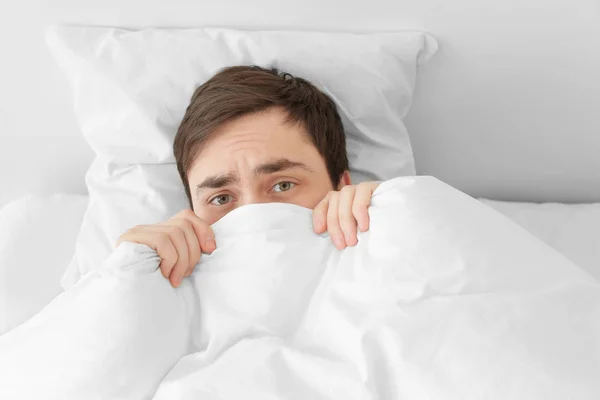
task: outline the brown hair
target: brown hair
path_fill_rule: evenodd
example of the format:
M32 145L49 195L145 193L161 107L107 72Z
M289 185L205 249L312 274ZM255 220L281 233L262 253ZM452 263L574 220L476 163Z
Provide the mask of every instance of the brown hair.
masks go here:
M256 66L233 66L222 70L196 89L187 108L174 140L173 149L178 169L191 207L192 201L187 173L199 151L217 128L224 123L247 114L259 112L271 107L280 106L288 113L288 123L299 123L303 125L315 146L325 161L331 182L336 187L344 172L349 169L343 125L335 104L332 99L306 80L274 69L267 69Z

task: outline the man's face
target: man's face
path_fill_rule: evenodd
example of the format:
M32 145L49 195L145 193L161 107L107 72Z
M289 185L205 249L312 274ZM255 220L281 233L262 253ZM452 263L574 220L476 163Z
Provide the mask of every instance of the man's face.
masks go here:
M351 183L348 172L344 173L339 186L334 188L331 183L324 159L318 152L304 128L298 124L293 125L285 121L287 116L282 109L274 107L261 112L244 116L222 125L200 151L188 172L190 188L195 214L211 225L229 212L238 207L249 204L275 202L289 203L312 209L333 189L339 190L343 185Z

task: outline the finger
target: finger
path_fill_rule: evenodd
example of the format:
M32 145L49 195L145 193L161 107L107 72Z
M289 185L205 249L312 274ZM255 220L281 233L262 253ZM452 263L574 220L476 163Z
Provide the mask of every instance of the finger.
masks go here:
M142 233L147 231L151 229L151 226L143 225L139 225L128 230L121 235L118 239L116 243L116 248L122 243L127 242L145 244L143 240L139 239ZM148 235L143 235L147 240Z
M368 210L373 192L378 185L371 182L367 182L357 185L356 191L352 208L352 212L358 224L358 229L362 232L369 230L370 220Z
M191 223L192 228L194 231L200 246L201 251L209 254L213 252L216 248L216 244L214 232L208 223L201 219L191 210L186 210L182 213L182 217Z
M183 276L189 276L192 272L195 266L198 262L200 258L201 254L201 250L200 246L199 241L190 221L184 218L177 218L170 220L172 224L180 227L183 231L185 236L188 252L188 260L189 264Z
M152 243L151 247L155 250L161 259L160 265L160 269L163 276L168 279L174 266L176 265L178 258L178 253L168 234L157 230L156 232L150 232L143 235L153 236L145 241L148 243Z
M180 227L173 225L157 225L157 228L162 229L164 233L168 234L171 241L177 252L177 260L170 273L169 279L173 287L178 287L189 265L189 253L184 232Z
M119 238L118 244L125 242L136 243L143 244L155 250L161 259L159 267L163 276L168 278L173 267L177 261L178 257L177 252L168 235L155 226L138 226L129 230Z
M342 231L339 224L339 215L338 211L339 205L339 192L333 192L330 197L329 201L329 205L327 213L327 229L329 233L331 238L338 249L344 249L346 246Z
M333 192L329 192L317 205L313 210L313 228L316 234L320 234L325 232L327 228L327 222L326 224L327 216L327 211L329 207L329 200Z
M357 222L352 212L353 204L356 190L356 186L349 185L344 187L340 190L339 199L339 206L338 211L339 223L344 236L345 242L348 246L354 246L357 242Z

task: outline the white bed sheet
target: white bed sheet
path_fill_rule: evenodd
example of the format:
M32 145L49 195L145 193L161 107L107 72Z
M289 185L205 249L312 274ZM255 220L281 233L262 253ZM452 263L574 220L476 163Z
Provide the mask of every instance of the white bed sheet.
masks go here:
M510 218L584 269L600 281L600 203L580 204L545 203L541 204L533 203L505 202L482 199L483 202Z
M0 210L0 334L28 319L61 292L60 279L73 253L75 240L87 203L87 196L58 194L53 196L46 195L30 196L11 202ZM507 202L480 199L485 203L513 220L576 263L600 281L600 203L590 204L571 204L549 203L544 204ZM27 265L47 265L45 270L29 270ZM29 251L31 243L36 243L38 251L34 252ZM46 263L39 262L42 258Z
M60 279L74 252L75 242L87 203L87 195L57 194L55 195L33 195L12 201L0 209L0 334L30 318L62 291ZM31 270L31 266L39 267Z

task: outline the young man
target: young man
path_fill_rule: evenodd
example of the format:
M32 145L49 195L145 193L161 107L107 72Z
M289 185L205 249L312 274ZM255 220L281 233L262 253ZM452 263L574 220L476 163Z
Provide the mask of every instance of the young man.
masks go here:
M313 225L316 233L328 232L336 247L340 249L357 244L357 229L364 231L369 227L368 208L372 194L379 183L373 182L351 185L343 126L334 102L308 81L283 73L258 67L239 66L227 68L196 89L174 140L174 153L191 209L182 211L164 223L134 227L123 234L117 243L132 242L144 244L156 250L162 260L160 267L163 275L177 288L184 276L190 275L202 252L211 253L217 246L210 226L235 208L249 204L275 202L289 203L313 209Z

